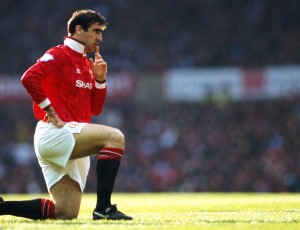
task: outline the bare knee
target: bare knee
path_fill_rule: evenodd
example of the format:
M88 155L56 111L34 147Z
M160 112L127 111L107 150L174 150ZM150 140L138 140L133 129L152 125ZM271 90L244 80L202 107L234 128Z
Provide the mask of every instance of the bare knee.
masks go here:
M123 133L118 129L112 129L111 134L110 132L110 137L109 144L107 144L111 147L116 147L122 149L124 149L125 145L125 137Z

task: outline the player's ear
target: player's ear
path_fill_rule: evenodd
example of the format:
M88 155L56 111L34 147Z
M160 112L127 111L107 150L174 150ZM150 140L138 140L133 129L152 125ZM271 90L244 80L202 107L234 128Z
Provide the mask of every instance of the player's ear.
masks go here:
M75 33L79 35L83 33L81 32L84 32L84 30L82 26L78 25L76 25L75 29Z

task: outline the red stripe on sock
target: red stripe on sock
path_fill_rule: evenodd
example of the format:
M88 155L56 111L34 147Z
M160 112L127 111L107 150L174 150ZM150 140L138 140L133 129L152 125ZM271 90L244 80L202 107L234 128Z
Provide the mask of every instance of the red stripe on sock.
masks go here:
M121 160L123 153L124 155L124 151L123 149L115 148L102 148L100 151L100 153L98 157L99 160L110 160L108 159L115 160Z
M117 156L107 155L99 155L98 158L98 160L116 160L120 161L121 159L121 158Z
M55 217L55 206L53 202L51 201L50 200L48 207L48 219L54 219Z
M105 147L101 149L100 152L104 151L108 151L118 153L122 155L124 152L124 150L123 149L115 148L107 147Z
M55 206L53 202L51 200L43 198L41 202L41 218L44 219L54 219L55 215Z
M45 219L45 208L47 201L48 200L43 198L41 202L41 218L44 219Z

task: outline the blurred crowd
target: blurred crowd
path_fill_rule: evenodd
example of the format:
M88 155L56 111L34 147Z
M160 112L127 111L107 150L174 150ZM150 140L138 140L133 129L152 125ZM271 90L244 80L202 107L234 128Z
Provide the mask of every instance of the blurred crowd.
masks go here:
M300 14L300 0L254 0L250 1L228 0L190 0L186 1L172 0L155 1L147 0L99 0L82 1L60 0L2 0L0 6L1 19L0 68L0 75L20 76L31 65L49 48L62 43L63 38L66 34L66 23L75 9L91 8L101 12L106 16L110 24L104 35L100 50L104 58L109 64L109 70L117 71L158 72L174 67L192 67L223 66L256 67L300 63L300 32L299 28ZM202 103L174 103L166 102L159 105L149 107L141 105L132 98L125 101L108 101L102 115L94 118L94 122L110 125L121 129L126 137L126 150L116 183L115 190L120 192L209 191L300 192L299 154L300 148L300 97L296 95L292 97L266 101L227 102L221 106L212 102ZM2 103L0 109L0 193L32 193L47 192L40 168L34 154L33 143L33 135L36 123L31 110L31 103ZM91 168L86 187L86 192L94 192L96 188L95 157L91 157Z
M66 23L75 9L92 8L106 16L110 24L104 35L104 39L100 49L103 56L110 64L110 69L157 71L176 66L190 67L197 66L262 66L280 64L298 64L300 57L300 39L299 20L300 2L296 0L254 0L250 1L228 0L190 0L186 1L172 0L155 1L149 0L100 0L79 1L63 0L24 0L20 1L12 0L2 0L0 5L1 21L1 38L0 49L3 55L0 56L0 74L7 73L21 73L49 48L62 43L63 38L66 34Z
M120 128L126 136L126 150L116 183L115 191L124 192L209 191L293 192L300 191L300 174L299 159L300 144L299 140L300 132L300 97L295 96L271 101L255 101L233 102L220 106L209 102L200 104L168 103L163 106L148 108L143 108L132 102L122 103L108 103L102 115L94 118L94 122L98 122ZM40 168L35 157L32 142L32 137L35 121L30 114L30 106L26 105L14 106L7 105L5 110L1 110L1 117L5 122L0 122L0 137L1 141L0 152L0 189L1 193L36 192L46 192ZM94 192L96 179L95 168L97 158L91 156L91 167L86 189L87 192Z

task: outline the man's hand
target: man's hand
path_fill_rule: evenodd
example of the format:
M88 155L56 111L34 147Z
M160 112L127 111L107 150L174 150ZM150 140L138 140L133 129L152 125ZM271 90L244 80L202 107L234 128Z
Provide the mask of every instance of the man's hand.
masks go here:
M96 46L95 53L95 60L94 62L92 58L89 59L91 69L93 73L96 80L100 82L105 82L106 78L107 68L107 64L103 59L99 52L99 46Z
M49 106L46 110L47 115L48 119L47 123L48 122L51 122L52 123L58 127L63 127L65 123L59 118L54 109L52 106Z

